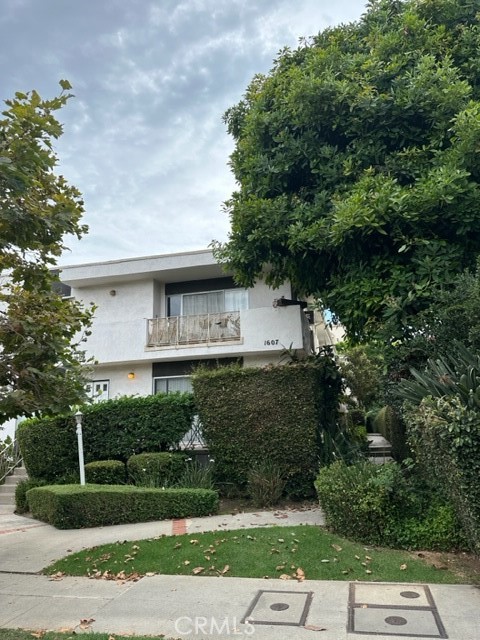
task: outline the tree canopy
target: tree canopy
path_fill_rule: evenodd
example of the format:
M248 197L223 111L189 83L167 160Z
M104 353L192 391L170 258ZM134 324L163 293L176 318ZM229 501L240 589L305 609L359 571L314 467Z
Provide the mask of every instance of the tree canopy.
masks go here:
M264 270L269 283L275 285L288 278L299 293L317 296L342 321L352 339L364 340L388 319L400 328L408 326L410 318L428 305L434 289L450 286L456 274L473 266L480 251L480 15L476 0L372 0L359 22L326 29L297 48L281 50L269 74L254 77L241 101L225 113L226 126L236 142L230 163L240 189L224 204L231 219L231 232L227 244L213 243L217 258L229 264L240 283L249 286Z
M15 416L59 412L84 398L83 353L79 347L83 329L90 323L91 313L72 300L62 298L54 289L59 279L54 267L64 247L63 240L65 233L80 237L87 229L79 223L84 209L80 192L54 171L58 162L53 143L62 133L62 126L55 117L55 112L63 107L71 97L69 82L61 81L61 94L50 100L43 100L36 91L15 94L13 99L5 101L6 107L0 120L0 423Z

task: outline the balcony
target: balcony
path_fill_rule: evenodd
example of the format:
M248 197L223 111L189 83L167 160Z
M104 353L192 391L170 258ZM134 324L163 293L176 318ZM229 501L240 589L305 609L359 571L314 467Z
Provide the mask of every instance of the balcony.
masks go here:
M154 348L184 345L239 342L241 338L240 325L240 311L190 316L182 316L147 319L147 347Z

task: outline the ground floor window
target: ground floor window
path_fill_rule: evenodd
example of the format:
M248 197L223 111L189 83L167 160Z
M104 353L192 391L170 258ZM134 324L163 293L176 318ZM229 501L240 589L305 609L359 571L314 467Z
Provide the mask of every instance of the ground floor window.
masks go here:
M86 384L86 388L87 396L95 403L110 399L109 398L109 388L110 380L96 380L90 382Z
M155 394L160 393L187 392L192 392L193 388L192 385L191 376L171 376L169 377L157 377L153 379L153 384L154 388L153 391Z

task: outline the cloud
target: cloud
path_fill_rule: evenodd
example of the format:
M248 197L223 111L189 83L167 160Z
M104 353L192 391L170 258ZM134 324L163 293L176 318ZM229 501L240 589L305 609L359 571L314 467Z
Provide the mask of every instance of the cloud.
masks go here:
M203 248L213 239L226 240L229 222L221 207L236 186L227 164L233 145L222 121L223 112L240 99L255 72L267 73L279 48L296 46L299 37L311 35L329 25L359 17L362 7L357 0L338 0L327 8L317 0L299 0L294 5L288 0L112 0L72 2L61 0L3 0L0 22L3 56L0 52L0 70L6 99L18 90L36 89L47 98L58 92L58 80L64 76L72 82L76 96L60 114L66 132L57 145L61 172L83 192L86 205L85 221L91 232L80 242L66 239L72 249L61 261L71 263Z

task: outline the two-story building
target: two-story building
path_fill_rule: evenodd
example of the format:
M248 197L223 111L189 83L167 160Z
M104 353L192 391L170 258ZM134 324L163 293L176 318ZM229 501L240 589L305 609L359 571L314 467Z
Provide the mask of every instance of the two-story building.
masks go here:
M313 334L308 315L301 305L296 303L288 282L274 291L260 279L252 289L240 288L215 260L210 250L188 252L61 267L60 277L64 285L64 293L87 304L93 302L96 308L91 334L85 341L86 353L96 359L90 390L95 400L130 395L189 390L192 371L198 365L214 366L239 361L245 366L256 366L279 362L286 349L295 350L299 355L312 353Z

